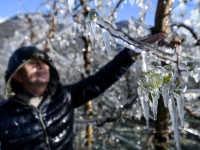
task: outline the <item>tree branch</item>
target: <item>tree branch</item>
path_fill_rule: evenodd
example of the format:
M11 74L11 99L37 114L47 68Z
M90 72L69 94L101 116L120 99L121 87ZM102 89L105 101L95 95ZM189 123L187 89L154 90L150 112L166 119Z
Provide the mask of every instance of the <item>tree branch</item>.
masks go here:
M192 116L197 119L200 119L200 115L199 115L192 110L193 109L188 106L184 106L184 109Z
M177 26L178 28L183 27L190 31L190 32L195 39L197 40L196 45L197 46L199 46L200 44L200 40L194 30L190 27L182 23L173 23L169 25L172 26Z
M124 0L119 0L115 7L114 7L113 11L109 17L109 19L110 17L113 22L114 18L114 15L120 5L123 1Z

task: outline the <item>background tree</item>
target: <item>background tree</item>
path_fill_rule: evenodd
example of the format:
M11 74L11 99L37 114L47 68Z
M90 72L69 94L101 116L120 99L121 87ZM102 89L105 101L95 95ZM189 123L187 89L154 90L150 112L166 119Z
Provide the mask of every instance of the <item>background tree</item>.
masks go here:
M189 56L197 63L199 60L199 32L200 27L199 14L199 1L185 1L158 0L156 10L152 6L151 0L130 0L128 3L140 8L137 19L133 17L126 21L119 22L115 22L117 15L117 10L121 8L127 1L119 0L120 1L98 0L93 1L83 0L47 0L39 5L35 13L31 14L20 14L9 20L0 24L0 36L4 38L0 48L1 80L1 98L6 98L3 94L4 84L4 72L7 66L8 59L11 54L17 47L25 45L35 45L44 50L52 57L59 71L62 83L67 84L77 81L94 73L118 53L123 48L124 42L119 45L113 36L115 32L110 28L110 36L106 35L106 30L97 29L94 38L88 25L87 15L91 8L95 8L99 13L101 17L126 35L133 39L143 39L152 34L163 32L172 36L172 34L181 39L180 44L182 48L181 57L184 59ZM159 100L157 121L154 121L152 112L150 115L149 127L146 127L146 123L140 101L137 97L137 79L142 73L142 57L140 56L127 74L123 77L90 105L86 105L90 108L85 114L85 106L78 108L75 113L75 126L74 130L75 136L74 145L75 149L88 149L88 146L93 149L132 149L164 149L168 148L172 149L176 149L173 132L171 125L171 120L168 113L168 109L165 108L162 100ZM187 79L188 74L185 70L181 72L185 80L189 80L187 86L189 90L185 93L185 128L180 130L180 143L182 149L199 149L199 109L199 83L194 82L199 80L199 68L196 67L198 75L194 80L191 76ZM155 23L153 27L146 25L145 18L151 10L155 11ZM104 39L110 39L110 52L108 45L104 43ZM12 26L9 37L4 33L8 31L9 26ZM92 128L92 134L88 134L87 130ZM85 137L92 137L91 141ZM161 47L166 47L167 42ZM110 54L110 57L106 57Z

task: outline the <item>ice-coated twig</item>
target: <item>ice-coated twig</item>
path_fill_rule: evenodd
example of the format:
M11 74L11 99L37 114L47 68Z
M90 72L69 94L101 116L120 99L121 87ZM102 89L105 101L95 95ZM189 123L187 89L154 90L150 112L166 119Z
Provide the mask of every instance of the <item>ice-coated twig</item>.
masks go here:
M55 59L53 58L58 57L60 61L61 60L63 63L72 64L72 62L66 58L62 56L57 52L54 50L49 39L46 40L49 42L49 46L51 51L49 53L48 51L48 56L49 54L50 58Z
M140 22L132 16L131 19L139 25L141 26L147 30L152 30L150 29L151 27L145 24Z

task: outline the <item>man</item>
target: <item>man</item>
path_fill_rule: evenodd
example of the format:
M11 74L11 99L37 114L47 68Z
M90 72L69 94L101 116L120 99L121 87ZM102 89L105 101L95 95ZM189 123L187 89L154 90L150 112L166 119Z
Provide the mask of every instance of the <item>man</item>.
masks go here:
M72 150L73 140L74 109L82 105L101 94L123 75L133 63L135 58L138 54L126 48L122 51L110 62L94 75L93 75L74 84L70 85L62 85L59 81L59 75L51 60L48 55L36 48L30 46L28 47L22 47L16 50L10 58L5 77L6 84L5 89L8 99L0 103L0 134L1 150ZM154 42L163 37L163 34L158 34L147 40L146 42L150 43Z

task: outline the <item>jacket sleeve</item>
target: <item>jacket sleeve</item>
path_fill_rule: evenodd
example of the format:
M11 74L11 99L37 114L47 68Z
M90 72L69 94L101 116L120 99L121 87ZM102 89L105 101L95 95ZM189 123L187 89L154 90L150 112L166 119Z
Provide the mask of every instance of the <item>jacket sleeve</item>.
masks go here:
M73 104L74 108L78 107L83 104L84 104L88 101L93 99L101 94L114 83L127 71L134 61L130 55L128 51L130 50L126 48L125 49L120 52L120 53L116 55L114 59L108 63L95 74L88 77L74 84L70 85L64 86L71 94L72 106Z

